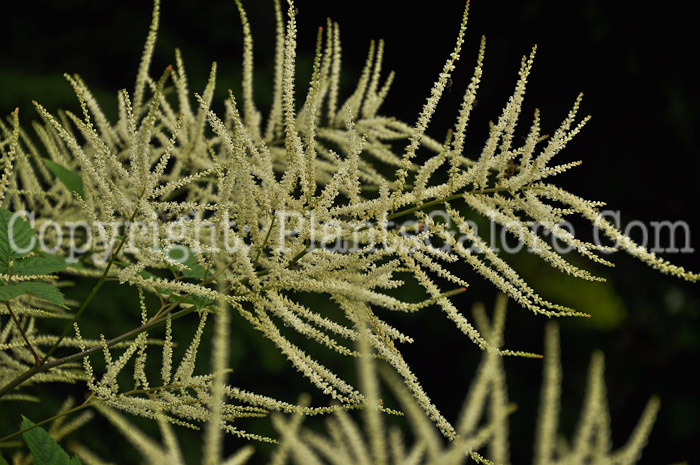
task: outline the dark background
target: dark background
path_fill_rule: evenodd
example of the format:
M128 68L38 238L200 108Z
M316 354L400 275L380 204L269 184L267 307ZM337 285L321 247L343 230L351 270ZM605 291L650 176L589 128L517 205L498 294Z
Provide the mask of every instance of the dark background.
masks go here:
M495 120L513 89L521 57L537 43L538 52L528 88L522 123L525 127L535 107L541 109L543 132L551 134L563 119L579 91L585 93L581 112L594 118L558 158L561 163L581 159L585 164L560 177L558 184L586 198L607 201L609 208L622 211L623 224L633 221L685 220L691 228L691 247L700 248L697 206L700 165L698 138L700 99L695 70L698 42L690 14L671 1L647 10L636 2L595 0L560 2L549 0L502 2L476 0L472 2L465 47L449 93L445 95L429 132L439 140L453 123L474 64L481 34L487 37L485 71L466 151L479 152L489 120ZM698 371L700 301L697 285L660 275L629 256L616 254L612 271L587 266L609 278L607 283L590 285L562 277L524 254L513 259L513 264L542 295L593 313L593 319L562 321L562 343L564 374L562 429L570 437L580 409L590 353L597 348L605 352L614 446L622 447L650 395L661 395L662 409L641 463L670 463L697 458L700 406L697 383L690 378ZM3 44L0 48L0 113L7 115L18 105L25 128L36 116L30 101L34 98L50 110L78 108L70 87L61 76L63 72L80 73L108 113L116 112L116 91L125 87L131 91L150 19L149 1L102 2L79 0L44 2L26 0L4 10ZM382 112L413 122L455 41L463 6L462 2L392 2L388 1L316 2L299 0L299 85L305 90L316 31L328 15L341 24L345 95L350 92L364 61L370 39L386 39L385 69L397 71L396 79ZM228 88L240 93L241 26L233 1L188 2L164 0L152 76L174 61L174 47L182 49L192 91L202 91L212 60L219 63L217 95L223 99ZM417 341L404 350L427 391L450 420L455 418L480 354L435 308L396 323ZM233 340L234 384L290 401L309 387L266 343L261 343L240 323L240 337ZM512 463L529 462L542 366L539 361L515 359L506 362L511 398L519 406L511 421ZM256 99L261 110L268 106L274 41L271 1L246 1L256 43ZM540 352L544 320L511 304L506 339L507 347ZM474 301L494 302L494 288L466 269L464 273L473 286L456 300L466 312ZM664 256L673 262L700 272L698 252ZM2 425L19 423L19 414L3 404ZM95 440L94 448L109 456L109 442ZM313 392L316 406L328 401ZM120 309L118 300L105 307ZM252 421L242 427L256 431Z

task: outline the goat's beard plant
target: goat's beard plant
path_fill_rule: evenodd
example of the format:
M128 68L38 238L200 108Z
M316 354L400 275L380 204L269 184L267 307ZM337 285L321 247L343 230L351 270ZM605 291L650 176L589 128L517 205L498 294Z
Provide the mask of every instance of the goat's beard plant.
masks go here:
M535 223L587 259L610 266L601 256L615 247L581 240L560 225L571 215L587 220L619 247L662 272L693 281L700 277L664 261L632 241L598 213L599 202L587 201L553 184L552 177L578 164L551 165L553 158L581 129L588 118L577 119L580 95L557 130L548 137L541 134L539 114L535 113L522 146L514 136L535 51L523 59L514 91L476 158L464 156L465 133L482 75L484 39L453 130L440 142L425 133L460 55L468 16L466 8L455 45L414 125L378 113L394 76L382 77L383 42L373 43L355 91L344 101L340 99L340 40L336 22L319 29L312 77L300 110L295 105L296 19L291 0L285 14L276 0L277 40L273 104L265 121L253 100L253 41L244 10L238 0L244 35L242 96L229 95L223 116L210 110L217 73L214 63L205 89L192 100L181 56L155 80L148 74L158 26L159 2L155 2L152 22L133 93L119 92L119 121L111 123L79 76L65 76L76 92L83 113L59 112L57 117L36 103L42 123L34 126L42 145L39 149L19 126L17 111L3 124L0 237L0 298L3 302L0 338L0 400L27 401L34 385L47 382L84 383L89 393L82 405L65 407L59 415L95 407L136 444L150 463L182 462L170 424L193 428L204 426L204 463L221 464L224 434L271 441L238 428L239 417L264 416L271 411L301 414L340 413L329 430L336 445L311 433L299 434L298 420L274 420L282 438L272 462L318 463L324 458L341 463L405 463L411 456L417 463L461 463L469 457L487 462L477 451L486 443L497 463L508 463L506 418L509 410L500 359L507 355L535 357L539 355L502 348L503 301L492 323L478 311L479 332L450 299L469 285L446 265L458 261L469 265L522 308L550 317L587 315L541 298L464 218L466 208L497 223L553 267L585 280L603 280L565 260L531 225ZM458 426L451 424L428 397L398 348L413 339L381 319L388 312L413 312L434 305L486 354ZM637 459L656 412L656 401L650 403L627 447L611 455L600 357L594 358L589 396L579 433L569 450L561 441L555 452L559 373L555 329L551 329L540 428L535 460L542 464L568 456L573 462L630 463ZM240 317L272 342L301 374L336 403L329 408L287 403L240 389L227 383L232 320ZM110 279L138 292L141 308L133 309L134 329L122 335L80 335L83 319L99 318L99 288ZM379 412L400 413L382 406L373 360L382 360L392 390L417 429L416 447L405 452L395 434L386 442ZM294 332L343 356L358 358L361 387L354 386L320 363L295 340ZM98 279L91 294L82 302L65 301L58 290L68 275ZM162 448L133 429L116 410L159 421L166 445ZM406 302L393 295L410 278L426 291L422 302ZM205 326L213 331L211 364L196 359ZM368 435L364 440L343 409L364 408ZM173 327L187 321L197 327L190 342L173 340ZM320 309L300 303L299 295L312 293L333 304ZM85 414L52 433L60 439L90 417ZM45 332L44 319L67 319L64 332ZM157 350L162 353L158 371L147 370L147 356ZM101 374L91 367L90 357L102 353L107 367ZM99 463L82 444L74 448L86 462ZM452 442L450 448L437 448L435 430ZM491 392L488 422L476 428ZM249 452L246 448L226 463L243 463ZM176 343L187 347L178 363L173 356ZM30 211L33 227L16 216ZM429 213L440 207L443 221ZM430 154L419 164L419 150ZM337 445L344 454L330 453Z

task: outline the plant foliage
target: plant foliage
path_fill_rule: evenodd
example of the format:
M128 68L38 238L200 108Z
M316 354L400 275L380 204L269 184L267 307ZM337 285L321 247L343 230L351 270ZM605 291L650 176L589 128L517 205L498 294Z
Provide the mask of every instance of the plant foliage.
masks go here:
M638 245L598 213L602 202L586 200L556 185L556 176L579 163L554 164L555 157L582 129L588 118L579 118L580 94L553 133L545 135L535 111L524 138L515 137L536 49L523 58L511 95L475 158L464 153L467 128L481 82L486 44L483 40L453 129L440 141L426 132L462 52L469 8L465 8L456 42L414 124L380 113L394 76L382 73L383 41L373 42L355 91L342 98L340 27L330 20L318 33L311 82L299 84L296 73L297 26L294 3L275 0L276 48L272 106L265 119L253 100L253 39L243 5L237 0L244 39L242 93L225 100L222 114L211 110L218 67L213 63L204 90L192 94L179 50L174 64L152 77L150 66L158 28L160 4L157 0L133 92L118 92L118 118L109 119L79 75L66 75L82 111L53 113L35 102L41 121L34 124L38 145L19 126L16 110L2 126L2 177L0 181L0 299L6 303L0 328L0 401L28 399L23 391L38 382L82 383L88 389L86 400L68 412L94 407L142 452L147 463L183 463L172 425L203 430L204 464L241 463L252 453L249 447L223 461L223 434L276 442L238 427L241 418L293 412L292 418L272 417L281 436L272 463L445 463L461 463L469 457L486 462L480 451L485 445L494 462L508 463L508 405L502 356L539 356L503 347L504 299L491 322L477 311L477 327L450 299L469 285L451 263L471 267L519 306L550 318L587 315L541 297L467 221L466 210L495 221L553 268L585 280L603 280L559 254L530 223L542 224L553 236L593 263L613 266L603 255L617 247L584 241L559 225L567 218L579 217L600 230L613 244L661 272L696 282L700 276L671 264ZM454 425L436 407L403 356L399 346L413 339L388 323L385 314L416 312L428 307L436 307L485 353L461 419ZM612 454L602 375L602 357L595 355L580 429L570 446L556 440L559 371L555 330L548 330L543 398L536 462L633 463L644 444L658 405L652 400L627 446ZM287 403L229 384L230 339L236 337L234 321L246 323L274 344L296 370L333 401L330 407ZM82 318L100 318L99 289L108 280L138 292L139 306L121 310L133 320L133 329L121 335L81 334ZM381 412L398 414L380 403L374 359L417 434L414 447L406 449L397 433L385 434ZM304 339L359 362L359 387L316 360L313 344L299 344ZM70 277L93 280L93 290L83 302L65 300L59 288ZM129 425L124 413L155 420L163 433L162 447ZM301 416L334 412L325 437L299 429ZM393 291L417 282L425 297L420 301L404 301ZM210 363L197 356L206 328L213 334ZM174 340L174 327L185 321L195 325L189 340ZM30 444L54 444L37 429L22 433ZM366 433L348 418L347 409L364 409ZM74 447L86 463L100 463L83 444ZM62 333L50 332L47 319L67 320ZM310 305L301 297L312 294L330 304ZM101 354L106 368L97 371L90 361ZM447 218L440 222L429 212L442 207ZM50 253L34 246L35 231L43 231L40 242ZM176 344L187 348L179 360L173 355ZM476 426L484 409L489 411L485 426ZM413 225L391 226L399 220L413 219ZM33 212L32 226L19 212ZM154 358L159 370L146 369Z

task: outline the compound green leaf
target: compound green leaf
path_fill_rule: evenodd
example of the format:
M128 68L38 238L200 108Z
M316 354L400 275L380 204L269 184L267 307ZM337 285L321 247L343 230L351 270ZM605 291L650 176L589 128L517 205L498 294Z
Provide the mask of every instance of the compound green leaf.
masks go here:
M0 284L0 301L6 301L11 300L19 296L24 294L26 291L21 287L17 285L8 285Z
M45 256L31 257L27 257L14 262L12 269L13 274L22 275L36 275L49 274L64 270L68 266L64 259L54 255L43 255Z
M53 304L66 308L63 294L55 287L47 283L36 281L19 282L17 285L21 285L28 293L45 300Z
M8 301L26 293L34 295L51 303L62 307L67 308L64 302L64 295L56 288L49 284L37 281L26 281L8 285L4 285L0 286L0 301Z

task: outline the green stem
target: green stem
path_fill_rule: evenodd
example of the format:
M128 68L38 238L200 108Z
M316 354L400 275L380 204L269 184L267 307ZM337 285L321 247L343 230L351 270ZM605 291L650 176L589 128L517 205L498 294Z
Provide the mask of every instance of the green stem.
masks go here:
M82 404L71 409L63 411L47 419L41 421L28 428L16 432L0 439L0 443L6 441L26 432L64 416L66 416L91 406L95 403L89 401L94 397L94 393ZM138 394L146 394L163 390L182 388L186 387L179 384L172 384L170 385L162 386L146 389L136 389L120 394L123 396L128 396Z
M11 391L18 386L35 375L70 362L76 361L102 350L104 346L100 345L65 357L47 362L39 366L34 366L18 376L4 387L0 389L0 398ZM110 347L129 339L141 333L162 325L166 322L166 314L159 318L151 321L106 342L106 346ZM171 321L178 319L194 311L196 307L192 306L174 313L171 316Z
M287 267L290 267L300 260L304 256L310 251L309 246L310 244L308 238L304 243L304 248L298 253L288 262ZM270 269L266 269L255 272L258 277L265 276L270 273ZM243 281L242 280L242 284L247 284L248 280L247 279Z
M31 352L35 360L35 365L41 365L41 360L37 353L33 347L26 334L21 326L19 321L16 315L12 309L9 302L5 301L4 303L8 310L15 324L23 338L28 348Z
M492 187L494 188L478 189L448 196L443 198L437 199L409 208L395 212L387 216L387 220L392 220L399 217L414 213L427 208L462 198L466 194L485 194L510 191L509 189L501 187Z
M263 250L270 236L274 223L276 219L276 215L273 211L271 222L265 237L259 249L253 262L253 266L254 268L257 264Z
M45 364L50 356L54 353L68 333L72 329L75 322L79 319L93 299L106 280L108 273L126 241L126 234L121 240L115 252L111 254L110 259L102 275L86 299L73 317L65 327L59 338L49 349L41 360L40 364ZM133 221L138 211L138 207L133 213L128 221L129 223Z
M43 425L52 421L56 419L76 412L86 408L92 405L91 403L83 403L83 404L68 410L59 413L51 417L41 421L28 428L23 429L2 438L0 438L0 442L3 442L25 433L35 428Z
M477 194L485 194L510 191L509 189L500 187L492 187L494 188L478 189L474 190L452 195L442 198L423 203L419 205L395 212L387 216L387 220L392 220L403 216L408 215L427 208L462 198L466 193ZM289 267L297 262L309 252L308 242L307 240L305 248L291 259L287 266ZM269 274L270 270L261 270L256 273L259 278ZM366 226L357 231L362 231L369 228ZM521 189L528 189L525 187Z

